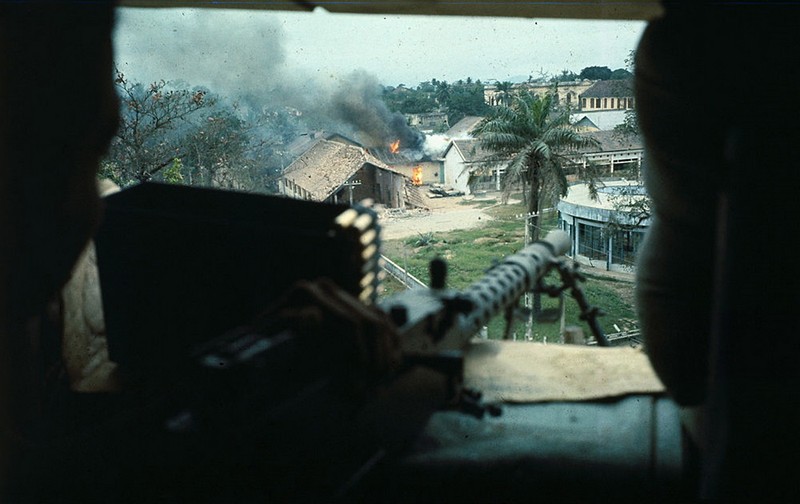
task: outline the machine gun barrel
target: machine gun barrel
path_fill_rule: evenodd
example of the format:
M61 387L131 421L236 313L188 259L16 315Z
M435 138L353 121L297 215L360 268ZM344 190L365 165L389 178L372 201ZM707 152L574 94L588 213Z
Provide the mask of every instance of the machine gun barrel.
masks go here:
M493 317L514 305L523 294L533 289L539 279L558 263L558 258L569 250L570 240L567 233L557 230L549 233L547 237L526 247L520 252L507 257L488 271L486 275L463 291L452 291L444 288L444 263L432 263L431 288L405 291L387 300L382 306L387 309L401 336L404 355L434 354L463 349L471 337L475 334Z

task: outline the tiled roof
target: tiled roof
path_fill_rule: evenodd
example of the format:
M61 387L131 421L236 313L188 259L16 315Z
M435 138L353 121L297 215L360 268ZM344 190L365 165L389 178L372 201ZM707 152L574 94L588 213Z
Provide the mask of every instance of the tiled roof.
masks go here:
M641 138L637 135L624 135L611 131L604 131L595 131L581 134L584 136L593 138L599 142L599 146L583 148L578 151L581 153L588 153L618 151L643 149L643 144Z
M287 154L292 161L307 151L316 143L323 139L337 141L341 143L347 143L358 146L358 143L338 133L330 133L323 131L314 131L298 135L295 139L288 143L286 148Z
M626 79L622 80L604 80L598 81L579 96L583 98L621 97L629 97L633 96L633 83L632 79Z
M451 147L456 146L461 153L466 163L471 163L484 161L488 157L493 154L492 151L482 148L478 139L462 139L460 140L453 140ZM445 155L448 154L446 150Z
M288 166L282 178L290 180L310 193L312 198L317 201L323 201L332 194L354 174L367 163L386 170L386 165L368 153L361 147L331 140L321 139L302 155Z
M472 116L466 116L445 132L445 136L451 138L466 138L470 136L470 132L484 117Z
M393 153L387 148L371 148L367 151L379 160L387 165L406 165L426 160L421 151L411 151L404 149L402 149L395 153Z
M315 143L319 141L322 137L314 133L305 133L300 135L287 144L286 149L287 155L292 159L296 158L308 150Z

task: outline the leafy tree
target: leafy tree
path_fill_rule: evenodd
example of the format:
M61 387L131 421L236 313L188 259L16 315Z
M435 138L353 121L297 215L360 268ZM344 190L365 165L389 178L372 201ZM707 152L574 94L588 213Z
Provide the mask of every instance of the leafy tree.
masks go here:
M186 151L184 162L189 169L191 184L239 189L253 189L248 171L252 163L247 157L250 138L244 122L229 110L222 107L216 107L205 115L188 133L181 143Z
M281 149L293 139L298 128L299 112L288 109L273 109L241 108L203 89L192 89L188 86L161 81L146 87L128 80L118 71L116 83L121 100L121 116L120 127L101 166L100 176L111 179L121 186L152 180L264 192L276 192L273 180L282 167Z
M652 201L650 197L643 189L644 186L641 169L637 173L639 185L626 187L620 190L619 196L614 204L615 210L624 214L629 218L630 222L623 224L613 221L609 224L613 228L627 230L634 229L650 219L652 212ZM623 123L614 127L614 134L621 137L641 136L636 109L626 109ZM628 72L632 78L635 68L635 60L636 54L635 50L631 50L625 61L628 68Z
M434 88L429 82L426 86L420 85L417 89L401 88L395 88L390 91L388 87L383 89L383 99L387 106L392 111L407 114L433 112L438 108L434 96Z
M468 115L482 116L488 113L491 108L485 103L484 94L484 85L479 81L472 82L468 77L467 82L460 80L449 86L449 97L447 101L448 122L453 125L464 117Z
M435 94L435 98L437 102L440 106L445 106L450 98L450 85L445 81L439 81L436 85Z
M163 180L168 183L175 184L179 184L184 181L181 171L183 167L181 160L178 158L174 158L172 163L166 168L162 171Z
M614 131L616 135L625 136L634 135L638 136L640 133L638 123L638 117L635 109L626 109L624 116L624 120L622 124L615 126ZM635 63L636 51L632 49L625 61L627 67L626 71L630 78L633 78L633 73L635 69Z
M564 69L560 74L551 78L550 81L555 83L562 82L567 82L574 81L579 79L579 75L571 71Z
M607 227L612 230L629 231L638 229L652 218L652 201L645 190L643 182L639 178L639 183L634 185L624 186L619 186L612 199L612 205L615 211L608 223Z
M635 109L627 109L624 114L624 119L622 123L615 126L614 129L614 134L620 136L638 136L639 134L638 118Z
M600 80L607 80L611 78L612 71L608 67L604 66L603 67L597 66L590 66L582 69L579 75L579 79Z
M189 118L200 110L213 105L214 100L207 97L207 91L202 89L174 89L163 80L146 86L127 80L123 74L117 70L115 81L121 102L121 115L119 129L111 144L102 172L121 185L151 180L162 170L170 166L176 158L181 158L185 155L184 146L180 141L180 131L187 127Z
M615 80L621 80L630 79L634 76L630 71L621 68L614 70L611 74L610 79Z
M408 96L403 100L401 108L403 113L408 113L412 114L417 113L426 113L435 111L437 107L436 103L433 97L427 93L418 92Z
M569 161L570 152L583 147L594 145L594 141L578 132L570 122L568 110L557 108L557 102L552 94L547 94L542 98L526 93L513 96L511 105L496 108L473 130L482 147L493 153L485 164L508 163L502 184L506 197L514 187L521 185L529 212L539 214L542 206L543 196L549 194L561 196L566 195L568 187L567 180L567 169L576 169L581 178L589 181L592 187L596 176L593 166L576 165ZM538 216L528 220L529 236L534 240L539 238Z
M421 92L428 93L432 93L435 91L435 87L436 79L431 80L433 81L426 81L421 83L417 86L417 90Z
M488 113L489 107L485 102L484 95L484 86L480 80L473 81L470 76L465 79L452 83L433 79L422 83L415 89L406 88L401 85L393 88L388 86L383 88L382 97L390 111L405 113L425 113L440 110L446 110L448 114L448 123L453 124L467 115L484 115ZM510 91L512 83L507 83Z

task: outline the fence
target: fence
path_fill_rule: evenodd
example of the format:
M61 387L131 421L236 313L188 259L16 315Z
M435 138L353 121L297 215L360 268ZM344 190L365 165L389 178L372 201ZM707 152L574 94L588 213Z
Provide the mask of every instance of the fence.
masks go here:
M381 255L382 265L383 269L407 288L409 289L428 288L428 286L385 256Z

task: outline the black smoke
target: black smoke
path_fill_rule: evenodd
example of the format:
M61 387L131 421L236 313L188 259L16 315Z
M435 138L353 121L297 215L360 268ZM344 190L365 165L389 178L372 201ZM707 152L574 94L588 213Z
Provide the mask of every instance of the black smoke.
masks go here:
M376 77L361 71L321 77L286 67L286 51L283 42L287 34L275 17L250 15L246 11L190 10L158 16L159 10L120 9L117 29L125 33L116 42L118 67L129 79L147 84L161 79L191 86L206 86L210 91L237 103L242 114L284 109L299 117L307 130L323 130L350 136L371 148L386 148L399 138L402 151L421 151L424 139L422 134L408 126L404 115L390 111L381 98L382 87Z
M331 112L333 117L345 122L354 128L359 141L372 148L385 148L399 139L401 150L420 151L425 137L418 131L408 126L406 119L401 113L390 111L382 98L382 87L375 77L363 71L357 71L346 76L339 87L331 97Z

